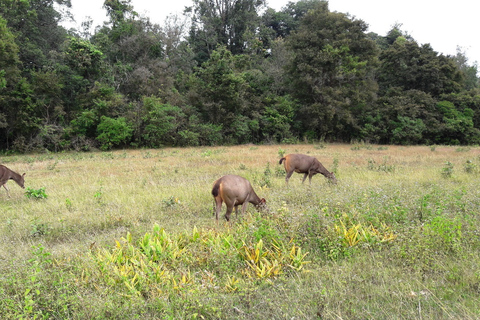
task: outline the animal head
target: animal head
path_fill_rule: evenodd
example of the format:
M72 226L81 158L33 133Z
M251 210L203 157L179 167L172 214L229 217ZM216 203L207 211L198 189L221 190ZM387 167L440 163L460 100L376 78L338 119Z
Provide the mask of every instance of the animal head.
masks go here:
M337 180L334 173L332 172L330 172L327 176L327 177L330 181L331 183L336 184L337 184Z
M259 208L266 208L266 202L265 198L262 198L258 204L259 205L255 205Z
M25 182L24 178L26 173L23 173L19 181L18 180L18 185L22 188L24 189L25 188L24 184Z

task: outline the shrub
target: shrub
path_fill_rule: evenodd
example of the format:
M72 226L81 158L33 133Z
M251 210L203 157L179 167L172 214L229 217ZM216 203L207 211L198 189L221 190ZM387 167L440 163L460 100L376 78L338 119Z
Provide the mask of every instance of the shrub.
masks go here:
M45 192L45 187L44 187L37 189L32 189L34 188L27 187L25 194L26 197L29 198L40 199L44 199L48 198L48 196Z
M102 116L100 124L97 127L97 139L101 144L101 150L108 150L115 146L118 146L122 144L127 142L132 136L133 130L124 117L122 117L115 119L104 116Z
M442 169L441 173L444 178L450 178L453 174L454 165L451 162L447 161Z

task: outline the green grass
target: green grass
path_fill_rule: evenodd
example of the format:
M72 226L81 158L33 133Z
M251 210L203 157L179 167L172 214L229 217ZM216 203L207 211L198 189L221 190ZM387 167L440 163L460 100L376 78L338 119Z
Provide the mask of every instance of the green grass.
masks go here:
M480 317L480 236L478 171L465 169L479 166L478 148L459 149L445 146L425 147L370 146L366 148L323 144L322 148L312 145L242 146L235 147L135 150L106 152L15 155L0 157L0 162L17 172L26 172L26 192L9 181L11 198L0 191L0 318L39 319L333 319L452 319L475 319ZM212 182L230 172L250 179L258 196L267 198L268 212L257 212L250 204L245 216L233 215L231 224L221 220L217 227L213 213ZM330 170L335 170L339 183L333 186L321 174L301 185L302 175L294 174L287 188L279 161L280 155L299 152L315 156Z

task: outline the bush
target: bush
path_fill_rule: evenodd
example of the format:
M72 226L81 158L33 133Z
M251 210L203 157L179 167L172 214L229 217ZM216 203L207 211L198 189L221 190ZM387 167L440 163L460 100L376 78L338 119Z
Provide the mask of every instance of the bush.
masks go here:
M25 194L26 197L29 198L40 199L44 199L48 198L48 196L45 191L45 187L43 187L38 189L34 189L29 187L27 187Z
M132 136L133 130L127 122L125 118L122 117L115 119L104 116L102 116L100 124L97 127L97 139L101 144L101 150L108 150L115 146L118 146L122 144L127 142Z

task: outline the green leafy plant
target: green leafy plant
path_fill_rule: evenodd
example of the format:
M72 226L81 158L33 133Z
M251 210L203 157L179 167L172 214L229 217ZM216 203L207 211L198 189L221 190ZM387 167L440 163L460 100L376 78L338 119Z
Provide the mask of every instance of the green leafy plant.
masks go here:
M66 198L65 203L67 210L71 211L73 209L73 205L71 200L68 198Z
M178 197L170 196L171 197L162 200L164 206L168 207L172 207L177 205L180 204Z
M465 164L464 165L464 170L466 173L470 173L470 174L474 173L478 173L478 166L471 160L467 160Z
M263 175L259 183L261 187L271 187L272 181L271 183L272 170L270 169L270 165L268 161L267 164L263 173Z
M101 201L103 194L103 190L102 192L103 187L99 187L101 188L97 191L95 193L93 197L96 199L98 200L96 201Z
M31 224L31 228L30 235L34 237L39 236L45 235L49 233L49 229L50 229L46 223L42 223L40 219L37 218L33 220Z
M391 165L387 164L388 157L385 157L383 163L379 164L377 164L375 160L371 159L368 160L368 164L367 167L369 170L376 171L380 171L389 173L394 172L395 172L395 165Z
M48 196L45 191L45 187L42 187L38 189L34 189L29 187L27 187L25 194L26 197L29 198L40 199L44 199L48 198Z
M441 171L441 175L445 178L449 178L452 177L454 169L454 165L451 162L447 161Z
M116 119L110 118L102 115L100 124L97 127L97 139L101 144L101 150L108 150L113 147L121 145L122 143L126 143L131 137L133 132L133 129L124 117L120 117Z

